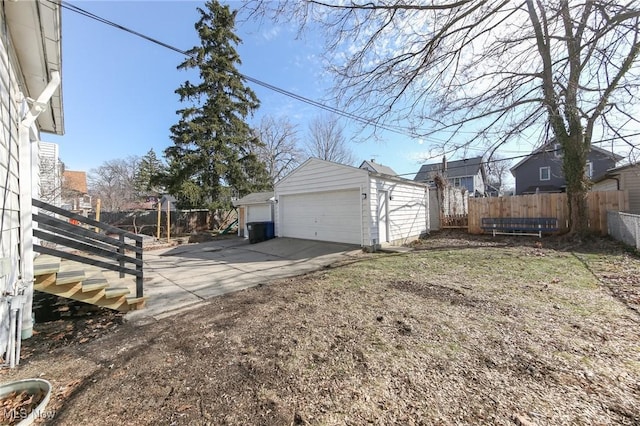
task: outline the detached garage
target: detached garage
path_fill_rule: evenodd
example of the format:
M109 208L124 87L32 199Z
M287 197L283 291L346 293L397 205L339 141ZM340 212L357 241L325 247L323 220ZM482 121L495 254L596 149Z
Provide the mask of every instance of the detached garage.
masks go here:
M238 208L238 235L243 237L248 238L247 223L254 222L270 222L274 221L274 192L259 192L250 194L233 202L233 205Z
M384 244L402 244L418 238L428 232L428 188L423 184L409 180L382 174L362 168L358 168L312 158L304 163L275 185L275 231L277 236L354 244L366 247L378 246Z

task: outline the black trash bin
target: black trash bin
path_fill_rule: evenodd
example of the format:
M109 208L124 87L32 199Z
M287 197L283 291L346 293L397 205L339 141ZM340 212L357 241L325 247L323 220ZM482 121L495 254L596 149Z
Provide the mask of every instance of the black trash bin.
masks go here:
M248 222L247 227L249 236L249 240L250 244L258 243L266 240L266 229L265 222Z

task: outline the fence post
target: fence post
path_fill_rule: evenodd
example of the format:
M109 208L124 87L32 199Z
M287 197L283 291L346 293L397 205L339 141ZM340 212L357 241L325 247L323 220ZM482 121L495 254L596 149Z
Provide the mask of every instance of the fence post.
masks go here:
M96 211L95 220L99 222L100 221L101 205L101 200L99 197L96 202ZM100 229L97 227L94 228L95 232L98 233L100 232Z
M140 265L136 265L136 269L138 273L136 276L136 298L140 298L143 297L143 266L142 262L143 258L143 242L141 238L140 240L136 240L136 248L138 249L136 253L136 259L140 261Z
M160 238L161 220L161 203L162 202L158 201L157 214L157 240L161 239Z
M166 218L167 224L167 243L171 242L170 241L170 206L171 204L169 200L167 200L167 220Z
M124 246L125 242L125 238L124 234L121 233L119 236L120 245L118 249L118 252L121 256L119 262L119 264L120 268L124 268L125 264L124 258L125 252L125 248ZM119 278L124 278L125 274L121 269L119 273Z

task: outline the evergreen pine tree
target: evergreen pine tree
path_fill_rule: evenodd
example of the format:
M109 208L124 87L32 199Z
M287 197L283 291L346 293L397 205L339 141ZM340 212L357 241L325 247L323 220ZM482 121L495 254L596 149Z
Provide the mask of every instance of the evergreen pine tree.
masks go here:
M235 47L242 41L233 31L237 13L213 0L206 2L205 8L198 8L200 19L195 25L202 44L188 50L190 57L177 67L182 70L198 69L200 81L195 83L186 80L176 91L185 107L177 111L180 116L179 122L170 128L174 145L165 150L169 168L164 180L168 191L176 197L180 206L184 208L229 206L232 192L241 196L253 191L264 189L268 182L266 170L252 150L257 141L245 119L258 108L259 102L253 91L244 85L244 79L235 67L242 63Z
M150 149L140 160L134 179L134 186L138 196L142 197L153 194L158 196L162 189L156 182L157 177L165 172L165 167L162 162L157 156L154 150Z

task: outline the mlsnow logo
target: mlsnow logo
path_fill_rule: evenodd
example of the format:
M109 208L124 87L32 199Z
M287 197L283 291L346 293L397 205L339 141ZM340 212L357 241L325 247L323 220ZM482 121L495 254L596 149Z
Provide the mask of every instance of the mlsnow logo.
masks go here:
M25 408L3 408L2 415L2 424L12 423L16 421L20 421L26 419L31 415L32 411ZM50 420L54 418L56 413L55 410L46 410L34 414L33 420Z

